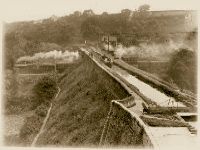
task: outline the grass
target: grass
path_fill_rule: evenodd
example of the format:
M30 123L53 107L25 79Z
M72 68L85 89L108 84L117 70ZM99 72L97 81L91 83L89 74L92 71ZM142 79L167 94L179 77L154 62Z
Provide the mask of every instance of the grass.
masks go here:
M48 108L49 110L50 105L49 105L57 92L57 85L55 80L56 79L49 76L48 77L44 77L42 78L34 85L33 90L34 95L36 99L38 99L35 103L37 107L35 110L34 114L30 117L26 119L26 121L21 129L20 134L21 141L22 141L24 145L29 145L32 143L33 139L38 133L40 129L47 114Z
M116 99L121 99L127 97L128 93L117 83L107 74L95 65L92 61L87 58L83 57L83 60L75 67L71 69L66 70L66 74L61 79L60 84L61 91L58 97L54 102L50 117L45 130L38 140L38 145L75 146L93 146L98 145L102 131L104 123L106 119L108 113L111 100Z

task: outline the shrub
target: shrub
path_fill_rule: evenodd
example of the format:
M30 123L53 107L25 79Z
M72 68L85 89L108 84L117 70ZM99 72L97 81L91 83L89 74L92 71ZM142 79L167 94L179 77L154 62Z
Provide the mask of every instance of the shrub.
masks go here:
M42 117L45 117L47 113L48 109L47 105L43 104L40 105L40 107L39 105L35 111L36 114Z
M33 92L36 98L40 100L39 102L38 100L38 104L37 106L41 104L42 103L47 101L47 102L51 101L51 100L55 95L57 91L57 85L55 79L55 78L50 77L46 76L42 78L41 78L34 87L33 90Z
M187 49L181 49L177 52L175 52L170 61L170 67L169 65L168 75L181 89L185 89L190 90L193 92L196 92L196 76L197 72L196 59L196 53Z

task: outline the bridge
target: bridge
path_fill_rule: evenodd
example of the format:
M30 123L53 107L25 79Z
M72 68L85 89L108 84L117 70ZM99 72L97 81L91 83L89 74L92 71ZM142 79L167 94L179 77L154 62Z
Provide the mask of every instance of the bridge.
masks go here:
M99 49L87 46L81 46L80 53L86 57L92 63L109 75L113 80L121 85L121 87L127 91L128 97L121 99L111 100L110 107L105 123L104 121L104 127L101 133L101 137L99 143L100 146L119 146L123 145L143 147L148 147L158 149L176 145L176 146L180 147L184 146L186 148L194 147L197 140L197 122L196 124L197 116L197 101L194 95L183 93L168 83L146 72L132 66L119 59L114 59L112 55L104 53ZM26 75L26 68L31 68L30 65L20 65L16 68L23 68L21 76ZM103 55L111 60L111 65L102 59ZM41 66L40 70L44 70L45 66ZM53 70L54 66L53 64L50 70ZM37 70L36 65L32 69ZM30 74L34 76L38 74Z
M104 54L99 50L92 47L82 47L81 51L99 67L112 77L117 82L131 95L123 100L113 100L111 103L109 112L102 133L100 142L100 146L113 145L113 138L126 138L124 134L131 134L132 138L125 141L136 145L147 147L159 148L174 147L174 146L179 147L190 148L190 145L194 147L197 142L196 133L197 135L196 123L196 119L184 119L187 118L195 118L197 115L196 98L192 95L185 94L178 90L168 83L148 73L131 66L121 60L114 60L111 55L105 55L113 61L111 66L106 65L101 59ZM115 132L122 133L121 135L114 135L117 133Z

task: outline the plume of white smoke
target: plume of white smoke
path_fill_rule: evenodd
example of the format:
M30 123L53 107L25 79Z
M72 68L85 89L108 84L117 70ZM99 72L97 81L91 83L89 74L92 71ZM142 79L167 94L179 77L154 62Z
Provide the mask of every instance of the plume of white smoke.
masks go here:
M22 56L24 57L19 57L21 58L17 59L17 62L27 61L31 61L29 62L33 61L32 57L30 56Z
M115 55L121 58L122 57L135 57L144 58L153 57L159 59L169 59L169 57L168 56L174 52L180 50L178 49L183 48L192 49L192 48L182 42L183 41L177 42L173 42L171 39L169 42L160 44L152 43L151 44L143 43L139 44L139 46L124 47L121 45L118 46L115 51Z
M71 63L79 58L79 54L78 51L74 52L67 51L63 52L62 51L52 50L54 51L45 52L47 53L41 52L37 53L32 56L26 56L20 57L17 61L17 63L24 62L22 61L31 62L51 62L53 61L65 63Z

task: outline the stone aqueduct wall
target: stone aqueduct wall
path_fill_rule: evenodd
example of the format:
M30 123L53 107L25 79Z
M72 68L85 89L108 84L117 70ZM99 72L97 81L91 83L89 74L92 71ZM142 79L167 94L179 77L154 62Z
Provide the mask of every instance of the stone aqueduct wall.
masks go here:
M155 147L156 144L153 141L153 137L152 139L151 134L148 130L148 128L139 117L135 114L131 112L123 105L120 102L116 101L112 101L111 108L111 109L108 115L108 118L105 124L100 143L100 145L109 146L118 146L147 147Z
M123 100L113 100L111 103L110 108L102 133L99 145L108 146L124 146L137 147L135 146L142 147L156 147L156 145L152 136L147 127L141 119L137 115L132 112L128 110L129 106L133 106L134 104L134 98L132 95L132 90L125 84L111 73L109 72L105 69L97 62L92 59L86 54L83 52L82 54L91 59L93 63L104 71L123 87L130 95L130 97L126 98Z

